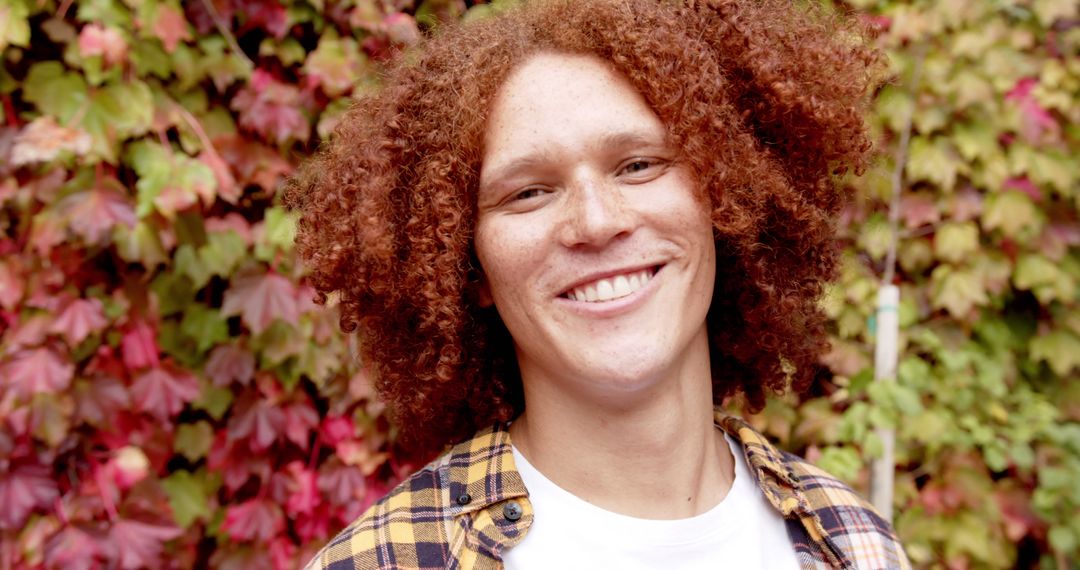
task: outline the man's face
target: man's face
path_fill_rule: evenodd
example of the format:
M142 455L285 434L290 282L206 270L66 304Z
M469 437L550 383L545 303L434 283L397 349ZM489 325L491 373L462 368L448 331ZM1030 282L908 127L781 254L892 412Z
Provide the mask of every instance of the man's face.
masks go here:
M676 153L667 145L664 125L629 82L598 59L585 56L542 54L533 56L512 73L498 94L489 122L482 165L475 239L476 253L484 273L486 292L513 338L524 382L541 382L563 393L606 396L639 392L676 373L692 343L707 347L705 321L713 289L715 253L708 208L700 202L689 174L673 162Z

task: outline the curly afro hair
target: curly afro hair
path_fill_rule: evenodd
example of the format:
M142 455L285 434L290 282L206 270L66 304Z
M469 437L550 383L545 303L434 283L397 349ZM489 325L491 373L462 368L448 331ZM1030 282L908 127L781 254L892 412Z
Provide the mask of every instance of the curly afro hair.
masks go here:
M708 317L715 401L742 392L751 408L761 408L767 392L807 388L826 343L825 319L817 304L824 282L833 276L837 262L834 224L843 197L834 184L836 175L865 168L871 147L863 117L883 64L852 21L788 0L549 0L510 10L495 17L446 29L390 66L382 90L357 98L321 151L303 166L285 195L288 205L301 212L296 246L323 304L331 293L339 299L342 330L358 335L362 360L373 370L376 389L387 403L407 447L424 455L469 436L480 428L512 419L525 407L512 342L494 309L480 308L476 295L482 272L473 250L476 197L487 115L500 85L514 68L536 52L590 54L608 62L638 90L666 126L672 144L710 202L718 252L715 291Z

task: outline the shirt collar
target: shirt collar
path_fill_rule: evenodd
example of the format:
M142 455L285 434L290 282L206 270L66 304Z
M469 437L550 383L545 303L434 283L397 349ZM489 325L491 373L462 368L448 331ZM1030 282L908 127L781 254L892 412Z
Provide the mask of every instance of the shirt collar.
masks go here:
M450 507L455 514L465 514L511 499L527 496L527 491L514 462L509 433L504 425L500 424L479 432L471 439L454 446L447 455L447 469Z
M447 455L449 500L456 514L463 514L508 500L527 496L527 491L514 462L509 432L506 425L500 424L479 432L472 438L453 447ZM718 409L714 413L715 424L741 444L746 460L768 500L780 511L786 515L805 505L800 484L785 455L743 419L728 415Z

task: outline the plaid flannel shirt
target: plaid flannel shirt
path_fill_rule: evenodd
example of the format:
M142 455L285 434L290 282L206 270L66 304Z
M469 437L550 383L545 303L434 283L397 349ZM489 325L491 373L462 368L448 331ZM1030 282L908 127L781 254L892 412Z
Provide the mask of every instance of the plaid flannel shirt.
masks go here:
M306 570L383 569L502 569L502 553L522 541L534 519L528 493L514 464L509 435L504 426L495 426L458 445L396 487L324 547L308 564ZM911 567L894 532L866 501L843 483L797 457L778 450L743 420L717 412L715 424L741 443L748 465L765 497L785 518L787 531L802 569L905 569Z

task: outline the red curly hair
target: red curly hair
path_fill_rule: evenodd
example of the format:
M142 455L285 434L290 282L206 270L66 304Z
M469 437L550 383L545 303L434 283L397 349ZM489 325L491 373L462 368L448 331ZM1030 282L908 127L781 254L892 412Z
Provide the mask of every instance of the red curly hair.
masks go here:
M532 54L543 51L595 55L625 75L665 124L673 146L711 203L717 253L716 289L708 317L715 401L742 392L752 408L760 408L768 391L782 391L790 377L796 391L807 388L826 343L825 318L817 306L823 283L833 276L837 262L834 222L843 198L834 185L835 175L865 166L871 148L863 118L882 61L851 22L817 9L795 7L789 0L608 0L590 1L552 0L514 9L492 18L444 30L392 66L380 91L358 98L321 151L304 165L286 194L287 204L301 212L296 246L323 304L331 292L339 296L342 330L359 334L361 353L408 446L421 453L436 451L491 424L512 419L525 407L511 339L494 308L480 308L476 294L482 271L472 245L485 124L496 93L508 74Z

